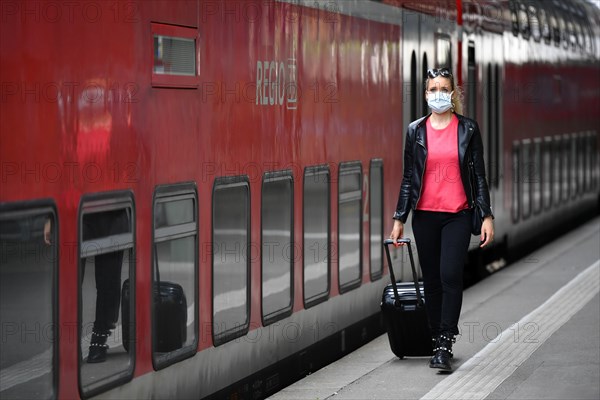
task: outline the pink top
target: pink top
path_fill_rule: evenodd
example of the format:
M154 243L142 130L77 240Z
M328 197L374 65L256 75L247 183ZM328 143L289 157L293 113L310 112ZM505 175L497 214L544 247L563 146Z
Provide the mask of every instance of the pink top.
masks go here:
M429 118L426 123L427 139L427 157L423 179L421 195L416 208L420 210L455 213L469 207L461 178L458 154L458 118L453 114L450 124L442 129L434 129Z

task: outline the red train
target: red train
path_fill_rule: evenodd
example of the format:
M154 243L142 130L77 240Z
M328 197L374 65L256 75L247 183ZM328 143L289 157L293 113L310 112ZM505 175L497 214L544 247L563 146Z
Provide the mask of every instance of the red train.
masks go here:
M450 66L464 91L466 114L476 118L482 127L498 245L487 254L474 253L471 269L498 267L519 245L564 228L568 223L599 211L600 11L588 1L491 0L379 1L105 1L59 2L5 0L0 3L1 142L0 237L0 397L5 398L73 398L97 396L120 398L262 398L322 364L324 358L338 357L383 332L379 318L380 293L388 280L380 242L389 233L400 183L404 129L410 121L427 112L422 83L427 68ZM182 289L181 316L162 312L159 289L166 282ZM104 337L105 361L90 364L95 335ZM104 336L98 334L98 313L114 309ZM102 274L116 279L118 292L105 296ZM162 341L177 332L174 347ZM105 261L109 254L119 254L118 262ZM121 298L121 285L128 279L127 293Z

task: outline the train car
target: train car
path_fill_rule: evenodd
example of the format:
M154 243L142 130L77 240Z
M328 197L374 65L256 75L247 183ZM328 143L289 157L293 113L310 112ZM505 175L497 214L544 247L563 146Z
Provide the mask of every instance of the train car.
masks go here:
M529 0L339 1L192 0L105 2L6 1L0 2L0 176L0 397L5 398L262 398L383 333L379 312L380 295L389 278L380 243L391 229L401 177L405 128L410 121L427 113L423 83L428 67L450 67L464 92L466 115L478 119L483 132L497 238L495 248L481 254L473 237L469 271L495 270L521 246L598 212L599 202L600 12L597 6L584 0L570 2ZM409 279L403 252L397 249L398 277Z

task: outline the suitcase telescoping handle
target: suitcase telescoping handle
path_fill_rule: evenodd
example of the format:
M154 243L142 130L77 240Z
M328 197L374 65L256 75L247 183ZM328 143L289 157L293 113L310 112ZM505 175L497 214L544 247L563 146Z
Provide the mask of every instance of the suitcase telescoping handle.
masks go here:
M423 302L422 295L419 287L415 264L412 251L411 240L408 238L400 238L395 242L391 239L385 239L383 243L385 250L389 268L392 285L395 297L397 304L400 300L395 277L393 269L392 264L389 247L390 244L396 244L403 243L407 245L412 272L413 278L413 282L415 287L417 298L417 302L418 306L423 307Z

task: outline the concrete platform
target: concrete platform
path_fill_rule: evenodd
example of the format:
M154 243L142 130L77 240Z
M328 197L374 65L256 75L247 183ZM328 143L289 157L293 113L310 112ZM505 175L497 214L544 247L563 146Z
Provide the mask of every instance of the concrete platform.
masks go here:
M461 333L454 347L454 372L448 375L428 367L428 357L398 359L390 350L387 335L381 336L349 355L284 389L270 398L274 400L295 399L473 399L600 399L600 217L595 219L531 254L465 291L460 323Z

